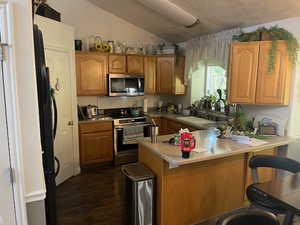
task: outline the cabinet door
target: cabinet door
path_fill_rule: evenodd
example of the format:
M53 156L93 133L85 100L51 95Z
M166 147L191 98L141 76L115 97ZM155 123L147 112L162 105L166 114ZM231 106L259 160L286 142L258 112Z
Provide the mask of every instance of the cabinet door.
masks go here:
M154 56L146 56L148 57L144 57L144 67L145 85L145 93L148 94L155 94L156 92L156 57Z
M229 99L230 103L253 104L255 103L256 88L257 76L258 65L259 51L259 42L249 42L247 43L236 43L232 44L231 53L231 62L230 69L231 67L229 90Z
M257 85L256 94L256 104L275 104L284 105L289 104L290 82L291 77L289 58L287 50L286 43L282 41L277 41L277 47L276 51L275 60L274 72L269 72L269 54L272 43L271 41L266 41L260 43L260 51L258 73Z
M107 55L103 54L78 53L76 55L76 64L77 86L77 95L105 95L107 92L107 84L106 80L107 70Z
M185 87L184 82L185 64L185 57L183 56L178 56L176 57L175 68L174 77L175 81L174 94L177 95L181 95L185 94L186 86Z
M160 94L173 94L173 86L174 66L174 57L163 57L163 56L157 58L157 93Z
M92 133L81 134L80 137L80 157L81 165L84 166L86 165L98 163L112 161L113 159L113 136L112 131L108 131L104 132L100 132Z
M144 73L144 65L143 56L127 56L127 72L128 74L143 75Z
M126 56L124 55L109 55L109 73L126 73Z

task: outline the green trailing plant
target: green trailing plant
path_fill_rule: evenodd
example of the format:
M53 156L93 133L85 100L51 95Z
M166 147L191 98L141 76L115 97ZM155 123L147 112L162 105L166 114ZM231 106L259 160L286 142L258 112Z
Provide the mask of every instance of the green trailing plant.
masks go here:
M281 28L277 26L273 26L268 29L264 27L259 27L256 31L249 33L243 33L239 36L238 41L244 42L257 41L261 41L262 37L263 34L267 34L267 38L272 41L272 45L269 51L269 58L268 71L270 72L274 72L276 61L277 41L280 40L284 40L286 43L288 51L289 59L290 62L293 67L295 65L297 61L297 57L299 46L297 39L293 36L293 34L283 28Z
M292 66L296 66L295 65L297 61L297 57L299 46L297 40L293 35L293 34L284 29L277 26L272 26L269 30L272 41L272 46L269 53L270 55L269 68L269 72L273 72L274 71L275 63L276 58L275 58L277 47L277 40L285 40L287 46L289 57L290 62Z

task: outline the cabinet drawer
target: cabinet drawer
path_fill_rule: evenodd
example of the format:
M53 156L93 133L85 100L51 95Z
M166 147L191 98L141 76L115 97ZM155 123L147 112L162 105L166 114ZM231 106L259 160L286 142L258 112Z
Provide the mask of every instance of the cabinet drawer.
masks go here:
M94 122L96 123L92 123L80 124L79 129L80 129L80 133L89 133L105 131L111 131L112 129L112 122Z

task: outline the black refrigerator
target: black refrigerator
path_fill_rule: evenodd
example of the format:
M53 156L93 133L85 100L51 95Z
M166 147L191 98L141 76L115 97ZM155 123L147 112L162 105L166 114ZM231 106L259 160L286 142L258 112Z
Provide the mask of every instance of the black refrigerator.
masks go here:
M45 210L46 218L47 225L57 225L56 208L56 187L55 178L59 171L59 163L58 159L54 156L54 141L56 132L57 122L57 110L54 96L54 92L50 85L49 71L45 63L45 57L43 39L42 33L36 24L33 28L35 57L36 73L38 100L41 142L43 154L43 163L46 188Z

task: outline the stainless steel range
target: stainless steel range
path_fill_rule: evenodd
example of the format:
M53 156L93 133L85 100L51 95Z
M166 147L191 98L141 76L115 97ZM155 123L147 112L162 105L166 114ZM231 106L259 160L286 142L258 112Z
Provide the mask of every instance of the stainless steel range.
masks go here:
M113 122L114 128L114 146L115 164L117 165L124 164L132 162L136 162L138 159L138 138L149 137L150 133L150 124L145 116L130 116L130 109L119 109L119 111L115 111L114 113L110 113L114 120Z

